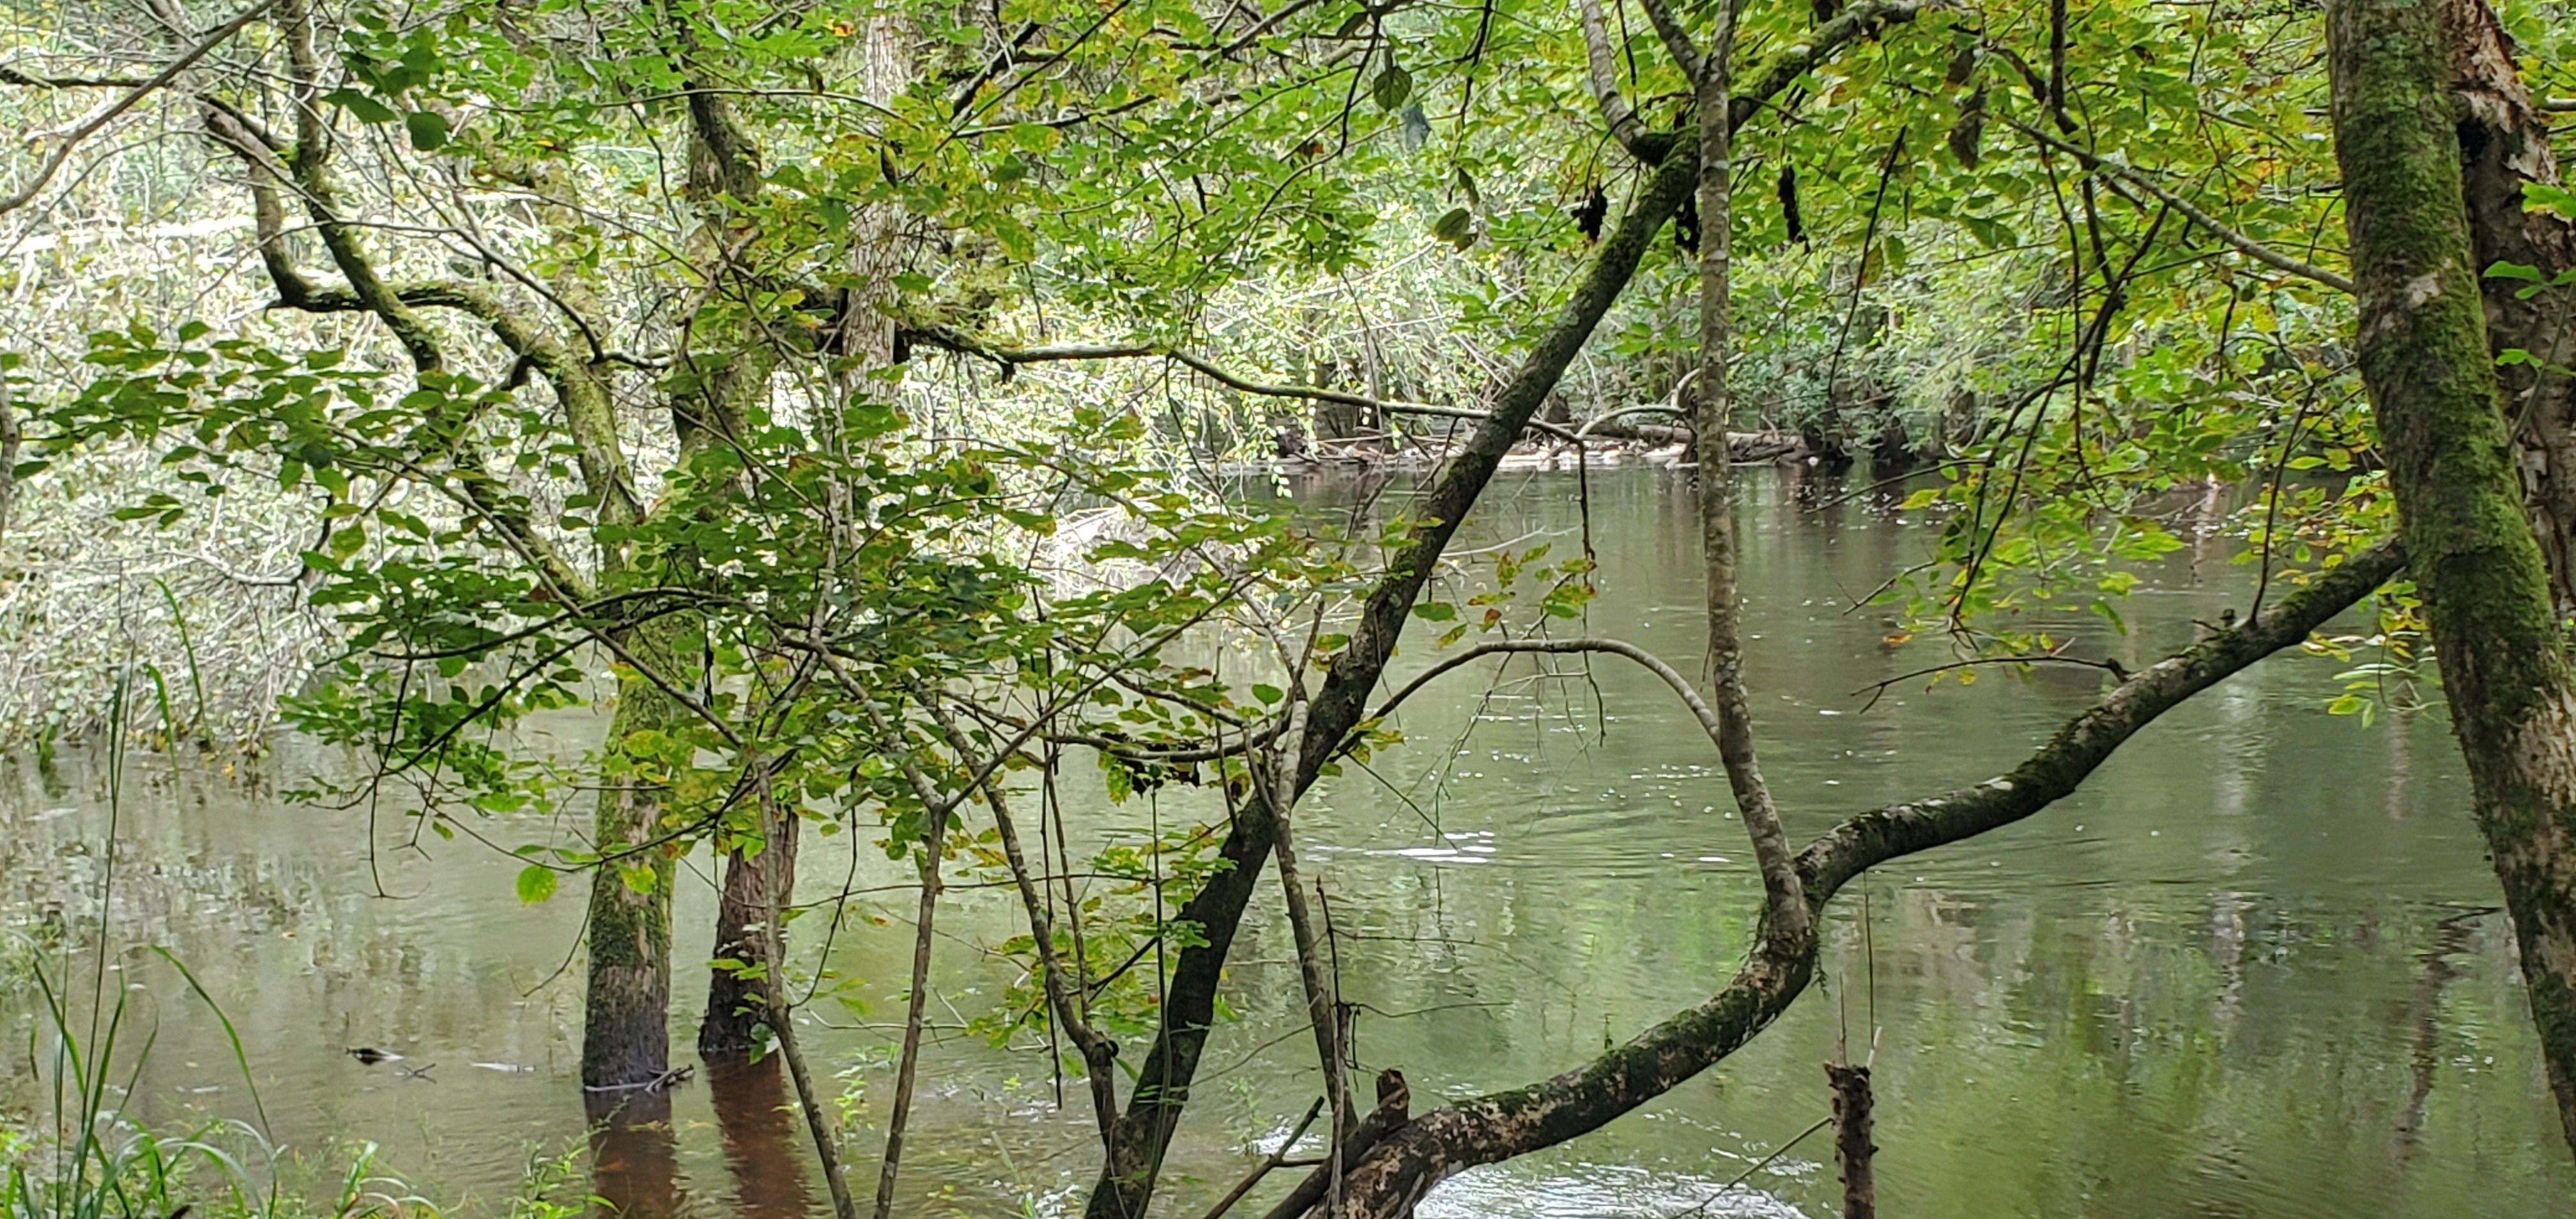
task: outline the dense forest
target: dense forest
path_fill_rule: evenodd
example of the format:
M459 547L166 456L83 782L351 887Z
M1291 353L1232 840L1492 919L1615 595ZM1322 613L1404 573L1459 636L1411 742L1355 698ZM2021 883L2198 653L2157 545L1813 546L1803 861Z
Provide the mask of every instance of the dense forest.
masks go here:
M2262 679L2290 689L2252 736L2320 717L2350 758L2392 756L2420 719L2446 724L2471 923L2410 907L2389 935L2432 937L2407 1137L2428 1127L2440 998L2476 925L2496 936L2508 1081L2555 1126L2512 1143L2515 1181L2564 1181L2576 1127L2576 193L2559 172L2576 104L2576 11L2554 0L1681 3L736 0L264 0L232 8L78 0L13 7L0 50L0 374L0 732L15 755L9 925L8 1215L649 1212L678 1089L776 1073L724 1131L767 1130L766 1173L823 1187L757 1214L1001 1213L957 1184L1010 1175L1026 1214L1464 1214L1459 1181L1673 1115L1802 1007L1838 1013L1833 1062L1758 1103L1817 1114L1801 1202L1742 1185L1798 1141L1693 1194L1699 1214L1876 1213L1961 1170L1870 1117L1929 1081L1874 1079L1880 920L1924 862L2007 848L2142 774L2114 756ZM544 1074L589 1141L541 1149L513 1200L422 1196L344 1147L296 1186L261 1094L299 1018L367 1088L448 1088L388 1031L336 1026L141 929L181 861L133 862L119 832L221 840L283 816L287 841L352 843L327 891L465 927L480 887L401 891L403 859L467 858L564 960L483 1007L560 994L564 1071ZM1541 1067L1463 1034L1401 1062L1380 1050L1393 899L1346 810L1381 787L1436 855L1475 835L1444 801L1539 802L1539 767L1460 771L1484 719L1610 746L1653 722L1656 765L1687 767L1667 810L1737 881L1639 892L1690 950L1660 1011L1584 1029ZM1819 626L1781 627L1783 547L1815 563L1839 511L1878 522L1888 550L1822 593L1869 662L1859 694L1793 726ZM142 1107L158 1029L213 1029L235 1073L196 1118ZM29 846L79 789L106 811L77 865ZM1226 1092L1242 1025L1296 1060L1258 1100ZM1048 1081L1044 1100L967 1122L955 1097L984 1077ZM1530 983L1517 958L1468 955L1461 1010ZM1646 535L1683 604L1640 598L1612 562ZM2039 1160L2125 1133L2103 1116L2021 1136ZM964 1139L1017 1147L1047 1129L1045 1167L962 1168ZM1880 699L1953 706L1959 727L1870 728ZM1910 759L1810 780L1810 744ZM359 990L409 964L311 958ZM2092 1201L1957 1213L2174 1213ZM1616 496L1646 486L1682 507L1643 524ZM1689 628L1649 644L1617 624L1647 611ZM1528 1213L1683 1214L1638 1200ZM2329 801L2329 769L2277 777Z

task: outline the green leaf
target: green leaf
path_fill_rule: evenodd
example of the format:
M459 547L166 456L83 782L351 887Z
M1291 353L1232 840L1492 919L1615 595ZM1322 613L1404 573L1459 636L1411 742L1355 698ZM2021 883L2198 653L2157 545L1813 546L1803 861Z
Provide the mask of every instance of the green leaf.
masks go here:
M1462 251L1473 245L1476 239L1471 213L1467 207L1458 207L1450 210L1436 221L1432 230L1434 235Z
M1286 696L1280 688L1265 684L1256 684L1251 687L1252 695L1265 705L1276 705Z
M2526 182L2522 185L2527 207L2551 211L2570 218L2576 218L2576 191L2562 186L2538 182Z
M444 116L432 111L415 111L403 116L412 145L418 150L425 152L435 151L448 142L450 131L449 123Z
M401 117L399 113L368 94L353 88L342 88L324 96L323 101L344 108L363 123L376 124L392 122Z
M2536 283L2542 281L2543 277L2539 267L2500 260L2487 267L2483 275L2488 278L2522 280Z
M1430 602L1418 604L1412 607L1411 611L1414 616L1427 621L1444 622L1455 620L1459 614L1457 608L1454 604Z
M516 881L517 896L523 904L533 905L543 903L551 898L556 890L559 878L554 870L541 864L532 864L523 869L518 875Z
M1371 85L1372 98L1381 109L1390 112L1396 111L1410 98L1413 88L1412 78L1405 70L1391 61Z

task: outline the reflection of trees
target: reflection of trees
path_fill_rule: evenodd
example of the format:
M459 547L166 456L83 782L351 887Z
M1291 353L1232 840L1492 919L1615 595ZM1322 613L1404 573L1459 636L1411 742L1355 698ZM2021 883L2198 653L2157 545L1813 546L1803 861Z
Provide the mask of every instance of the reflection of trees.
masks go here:
M684 1199L679 1187L676 1147L671 1121L671 1098L667 1090L635 1089L616 1092L585 1092L585 1108L590 1121L595 1196L603 1208L602 1215L616 1219L672 1219L682 1213Z
M777 1057L764 1056L756 1060L739 1057L722 1057L705 1060L705 1076L735 1188L736 1214L745 1219L806 1219L812 1202L787 1109L788 1101Z
M2412 1079L2408 1102L2396 1126L2396 1151L2399 1164L2406 1164L2418 1149L2439 1055L2440 1032L2439 1021L2442 991L2462 972L2452 958L2466 950L2475 922L2499 911L2491 907L2460 912L2442 920L2436 927L2433 943L2419 958L2423 966L2408 1004L2414 1031L2409 1057Z

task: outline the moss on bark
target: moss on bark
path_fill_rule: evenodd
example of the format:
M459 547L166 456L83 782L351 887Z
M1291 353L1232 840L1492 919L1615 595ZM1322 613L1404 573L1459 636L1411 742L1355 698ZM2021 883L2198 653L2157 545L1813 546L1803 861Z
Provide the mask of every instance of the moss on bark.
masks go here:
M593 870L588 912L588 971L582 1063L583 1085L596 1089L628 1087L650 1081L667 1070L671 938L669 893L676 859L655 841L663 834L663 804L653 762L627 751L639 733L668 731L690 722L690 711L644 676L630 672L620 678L618 704L603 751L608 759L595 815L594 839L605 860ZM678 620L665 618L631 631L621 646L664 673L681 672Z
M2332 105L2356 278L2362 291L2357 344L2400 511L2401 533L2424 599L2455 728L2470 772L2476 813L2515 925L2542 1050L2572 1146L2576 1144L2576 694L2541 552L2526 522L2489 342L2463 195L2462 153L2448 89L2450 56L2438 7L2429 0L2337 0L2327 9Z

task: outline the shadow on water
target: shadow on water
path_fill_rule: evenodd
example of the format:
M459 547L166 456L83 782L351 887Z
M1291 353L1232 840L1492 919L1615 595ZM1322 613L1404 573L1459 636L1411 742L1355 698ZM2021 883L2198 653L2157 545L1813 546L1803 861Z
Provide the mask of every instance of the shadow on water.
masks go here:
M2441 715L2324 715L2340 662L2287 655L2210 690L2139 735L2071 798L2021 825L1872 872L1828 912L1823 985L1723 1066L1570 1146L1465 1174L1425 1200L1425 1219L1666 1219L1699 1204L1825 1112L1821 1063L1845 1043L1875 1052L1881 1205L1910 1219L2164 1219L2179 1215L2402 1219L2564 1214L2576 1183L2537 1069L2529 1013ZM828 1209L775 1063L705 1063L694 1084L596 1112L578 1090L580 888L522 906L508 852L426 834L400 811L303 807L219 778L131 765L112 919L121 942L164 945L187 962L238 1026L280 1143L324 1163L357 1138L381 1143L379 1163L462 1215L498 1214L532 1157L587 1147L597 1193L630 1217L792 1219ZM1657 682L1620 665L1522 662L1460 674L1401 710L1404 743L1321 789L1300 814L1314 879L1330 890L1361 1070L1403 1069L1416 1108L1559 1073L1712 992L1743 958L1758 884L1703 737ZM1860 602L1922 554L1941 522L1859 482L1788 472L1744 479L1746 632L1764 766L1794 838L1856 811L1991 778L2097 695L2102 674L2078 667L1889 686L1875 704L1853 694L1948 656L1899 640L1892 612ZM941 918L936 1041L920 1087L898 1212L907 1218L1067 1212L1098 1159L1077 1080L1060 1099L1038 1034L999 1049L959 1028L1018 979L982 948L1027 930L1008 886L957 885ZM1597 549L1599 595L1566 630L1628 639L1691 669L1704 637L1694 505L1677 472L1507 473L1463 534L1443 595L1469 597L1489 582L1496 548ZM1316 1088L1284 925L1264 912L1239 937L1221 1024L1167 1170L1166 1214L1197 1215L1294 1127ZM909 876L862 830L817 842L802 902L860 889L829 953L843 1005L817 1005L806 1046L850 1129L845 1158L871 1175L911 944ZM0 929L87 938L105 840L103 767L70 750L55 768L0 761ZM2074 653L2139 667L2251 598L2253 575L2216 533L2146 566L2122 631L2084 613L2030 612ZM183 1129L246 1108L221 1027L161 995L156 1047L130 1108ZM1224 813L1215 795L1177 786L1116 806L1075 766L1060 789L1074 852ZM1712 1216L1825 1216L1840 1195L1826 1149L1805 1144L1706 1209ZM675 1021L702 1010L717 865L688 858L675 897ZM1263 488L1368 532L1412 503L1409 484L1296 481ZM286 739L269 765L274 788L359 761ZM26 1044L25 988L0 956L0 1041ZM504 847L561 833L552 820L496 815L475 828ZM602 728L585 715L551 722L552 747L578 753ZM1398 683L1437 659L1427 643L1399 656ZM359 1063L342 1046L382 1046L402 1062Z

